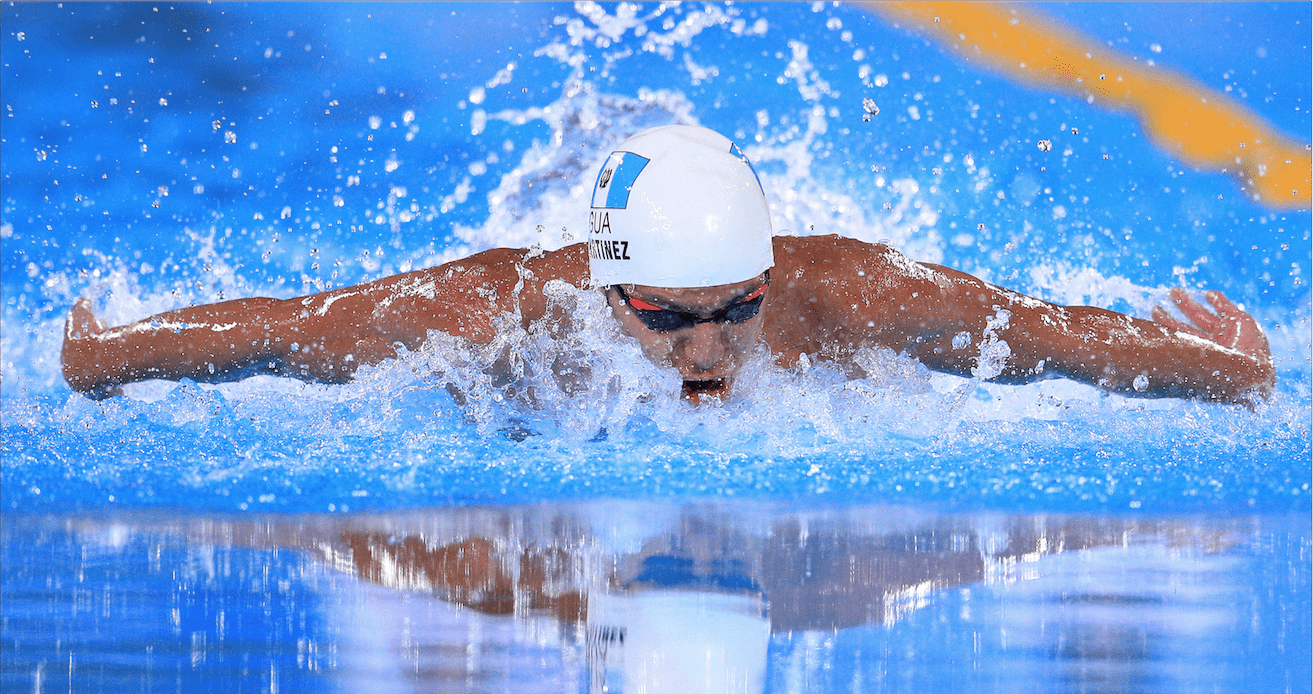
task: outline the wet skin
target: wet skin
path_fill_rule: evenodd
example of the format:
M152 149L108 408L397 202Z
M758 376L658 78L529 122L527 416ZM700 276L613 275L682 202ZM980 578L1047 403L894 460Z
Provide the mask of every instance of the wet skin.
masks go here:
M803 356L844 363L861 348L884 347L917 359L933 370L968 376L979 367L980 346L987 332L1007 344L1009 354L992 380L1014 384L1059 376L1139 397L1181 397L1248 404L1271 393L1276 373L1263 332L1253 317L1215 291L1206 295L1215 313L1176 289L1169 295L1186 320L1175 319L1159 308L1148 321L1089 306L1061 306L1022 295L949 268L914 262L889 247L836 236L775 237L773 276L757 315L741 324L701 323L665 333L649 330L610 289L607 296L617 321L654 362L675 368L686 381L686 394L724 390L757 344L765 343L780 366L792 366ZM64 376L75 391L110 396L120 384L152 378L226 380L255 369L329 383L349 380L357 367L396 356L398 348L419 349L434 330L485 344L495 337L494 317L510 312L526 326L542 320L554 330L569 330L570 316L549 307L543 285L557 279L581 288L589 285L588 262L583 243L548 253L496 248L458 261L365 284L286 300L251 298L171 311L122 327L106 329L82 299L69 312L62 358ZM675 289L638 286L625 289L637 300L706 317L761 286L757 278L719 287Z

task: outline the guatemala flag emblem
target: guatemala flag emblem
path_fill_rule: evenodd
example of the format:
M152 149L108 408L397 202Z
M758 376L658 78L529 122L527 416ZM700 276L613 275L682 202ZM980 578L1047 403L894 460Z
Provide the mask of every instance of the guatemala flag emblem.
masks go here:
M648 163L648 159L633 153L616 151L609 156L598 177L592 198L591 207L596 208L623 209L627 207L630 191L637 177Z

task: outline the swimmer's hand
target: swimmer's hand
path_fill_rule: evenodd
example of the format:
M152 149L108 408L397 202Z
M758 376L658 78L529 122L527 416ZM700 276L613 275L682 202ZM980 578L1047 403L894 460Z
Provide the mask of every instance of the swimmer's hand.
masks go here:
M1217 291L1207 291L1205 297L1217 312L1211 311L1190 297L1184 289L1177 287L1170 290L1169 297L1190 323L1175 320L1162 306L1154 308L1152 314L1153 320L1174 330L1199 337L1250 356L1256 361L1258 367L1267 371L1267 377L1256 389L1265 397L1269 395L1275 383L1275 372L1267 338L1255 319Z
M63 375L73 390L83 393L95 399L104 398L123 394L117 383L107 383L101 379L95 364L94 341L97 335L105 331L106 325L93 313L90 301L84 297L78 299L70 310L66 320L64 340L61 356L61 364Z
M1188 333L1266 361L1271 360L1267 338L1253 317L1246 313L1218 291L1208 291L1205 296L1217 313L1212 312L1191 298L1185 290L1178 287L1170 290L1170 299L1193 325L1174 320L1163 307L1154 307L1152 319L1175 330Z

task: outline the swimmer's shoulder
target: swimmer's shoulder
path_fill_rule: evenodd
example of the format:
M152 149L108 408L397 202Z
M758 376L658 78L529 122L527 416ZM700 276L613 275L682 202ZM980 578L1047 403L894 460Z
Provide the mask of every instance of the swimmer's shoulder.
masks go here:
M590 277L588 257L585 243L577 243L557 250L540 253L526 252L524 267L533 274L533 280L539 283L545 283L552 280L561 280L581 289L588 284Z
M836 282L862 281L867 282L896 282L910 275L924 274L926 267L908 258L888 245L831 234L814 236L774 236L775 268L773 272L776 277L788 277L795 286L820 289L822 285L831 286Z

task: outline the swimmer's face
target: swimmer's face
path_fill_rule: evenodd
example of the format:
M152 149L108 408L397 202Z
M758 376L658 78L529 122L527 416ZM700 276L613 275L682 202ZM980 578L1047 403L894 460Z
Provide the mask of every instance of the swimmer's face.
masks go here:
M655 363L675 367L686 382L719 381L727 385L747 360L760 338L769 291L765 275L740 283L703 288L677 289L629 285L613 287L608 291L608 298L614 314L622 329L640 342L647 357ZM715 393L720 388L707 388Z

